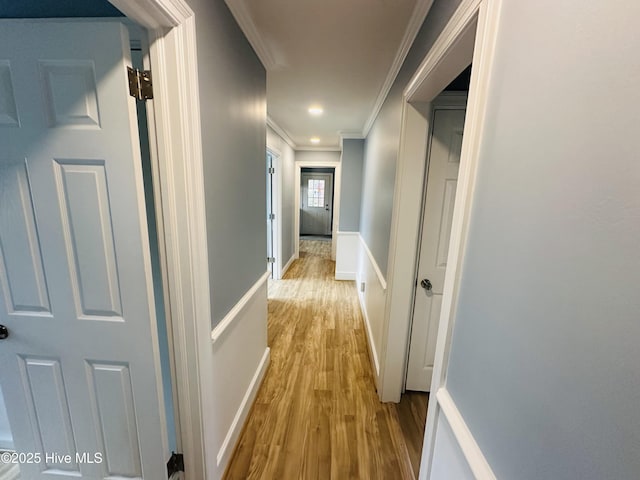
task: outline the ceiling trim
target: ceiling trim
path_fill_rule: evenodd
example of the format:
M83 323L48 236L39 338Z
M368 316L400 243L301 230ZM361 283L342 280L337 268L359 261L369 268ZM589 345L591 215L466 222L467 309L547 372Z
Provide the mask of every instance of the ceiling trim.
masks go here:
M364 140L365 138L362 133L363 132L353 132L341 131L340 133L339 131L340 139L340 147L342 151L344 147L344 140L356 139L357 140Z
M366 137L364 136L363 136L362 132L356 132L340 131L339 134L341 139L363 139Z
M193 12L183 0L167 0L163 1L151 0L141 0L137 1L125 0L110 0L108 1L126 15L126 17L137 22L142 25L153 28L171 28L179 26L188 18L194 15Z
M291 138L288 133L273 120L273 118L267 115L267 125L279 135L293 150L297 150L297 145Z
M434 0L417 0L412 13L401 43L397 51L392 65L388 73L385 81L377 97L372 110L364 126L362 133L362 137L366 138L368 135L400 70L405 59L432 5Z
M301 151L322 152L340 152L341 148L337 146L301 146L294 149L297 151Z
M225 0L225 2L259 58L266 70L273 70L276 66L275 60L259 32L246 5L245 0Z

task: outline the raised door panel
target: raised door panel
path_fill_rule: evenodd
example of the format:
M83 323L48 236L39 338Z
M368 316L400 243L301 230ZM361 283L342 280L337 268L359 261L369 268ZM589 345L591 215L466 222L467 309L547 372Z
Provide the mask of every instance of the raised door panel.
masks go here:
M22 381L22 387L26 393L26 401L36 446L42 461L39 466L42 472L57 475L63 473L74 476L80 476L80 471L76 456L77 452L76 441L73 431L66 389L59 360L51 358L18 357Z
M99 319L122 320L122 311L118 271L111 220L111 211L104 160L55 160L55 170L61 214L65 231L65 241L78 318L85 319Z
M428 163L428 169L418 272L418 280L427 279L433 284L430 292L418 286L415 293L413 318L407 371L406 388L412 390L429 391L431 382L436 343L450 240L460 158L465 109L435 109L433 116L433 128Z
M13 161L0 158L0 283L5 306L7 313L37 315L50 314L50 304L48 287L43 267L40 242L30 188L28 174L25 161Z
M128 40L125 27L115 22L0 22L0 93L11 92L14 102L1 98L0 109L0 250L1 323L7 325L11 333L0 349L0 379L17 449L25 451L53 451L74 457L69 461L54 458L40 466L25 466L22 472L24 479L166 479L167 441L162 394L153 293L135 102L127 93ZM97 452L104 461L90 464ZM19 125L6 124L13 118Z
M15 97L12 75L11 65L9 61L0 59L0 128L7 127L19 127L19 120Z

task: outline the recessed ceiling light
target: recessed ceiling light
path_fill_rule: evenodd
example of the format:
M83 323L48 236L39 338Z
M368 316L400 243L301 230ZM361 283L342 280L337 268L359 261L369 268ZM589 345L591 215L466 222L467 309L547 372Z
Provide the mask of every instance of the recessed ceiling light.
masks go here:
M311 137L313 138L310 138L311 143L316 144L318 144L320 142L320 138L316 137Z
M323 108L319 106L311 106L310 108L309 106L308 112L312 115L317 116L322 114L323 112Z

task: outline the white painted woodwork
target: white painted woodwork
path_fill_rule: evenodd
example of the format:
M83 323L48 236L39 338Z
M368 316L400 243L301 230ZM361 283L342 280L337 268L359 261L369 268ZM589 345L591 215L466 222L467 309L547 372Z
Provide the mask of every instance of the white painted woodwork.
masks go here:
M283 138L289 137L295 150L313 146L308 139L315 135L319 136L321 149L338 148L340 139L338 132L351 132L363 136L367 135L398 74L411 46L434 0L397 0L391 3L379 2L372 6L367 0L357 0L349 4L349 9L340 1L324 2L321 9L304 2L267 3L244 0L226 0L227 5L265 67L269 72L269 85L267 96L272 127L276 122L284 133ZM313 101L320 101L326 113L319 116L310 116L307 109Z
M448 480L454 478L457 480L476 480L467 462L451 428L445 417L441 414L438 420L438 427L436 433L434 448L434 463L432 469L430 480Z
M301 176L301 226L300 233L304 235L331 235L332 231L333 190L333 174L329 173L311 173L303 172ZM310 180L318 180L324 183L324 198L321 206L313 206L309 205L308 196L308 186Z
M335 276L336 280L356 280L359 252L361 247L360 242L360 236L359 232L342 232L338 231L337 239Z
M266 157L266 202L267 240L267 255L268 259L267 264L267 269L271 274L271 278L274 278L276 270L275 266L275 262L269 262L270 257L275 259L276 253L276 249L274 243L275 227L274 222L275 218L274 199L274 176L272 168L273 168L273 155L269 152L267 152Z
M334 185L341 186L341 163L339 154L332 155L331 152L324 151L320 152L296 151L294 167L295 167L294 192L294 238L295 258L299 258L301 199L301 176L303 168L334 168ZM340 188L336 188L333 197L333 217L331 233L332 237L332 243L331 256L332 260L336 261L337 237L338 227L340 215Z
M407 390L429 391L432 377L435 354L435 347L441 308L455 198L460 158L465 113L464 109L436 109L433 114L432 130L425 198L423 213L423 223L417 275L417 285L414 300L414 310L409 353L406 386ZM428 279L434 285L429 292L420 286L421 279Z
M356 282L360 304L366 327L371 362L375 377L376 385L378 389L381 369L380 360L382 349L382 336L383 332L385 304L387 295L387 283L368 246L362 236L358 234L359 242L356 277Z
M166 478L167 444L139 143L134 99L128 96L126 65L130 63L128 30L117 22L39 22L3 21L0 28L0 88L13 94L13 100L0 102L0 190L0 322L8 327L11 336L0 343L0 379L17 451L69 454L74 461L22 465L22 479L67 478ZM75 453L101 453L105 461L98 464L75 462ZM13 124L2 119L18 118Z
M461 267L466 248L466 236L469 226L479 154L484 133L484 121L488 105L490 81L495 59L502 0L463 0L410 82L410 89L416 94L423 85L430 86L432 80L439 77L441 69L448 69L462 57L472 57L472 68L455 202L440 319L439 323L431 390L438 392L445 386L452 332L454 325L454 313L460 285ZM434 460L434 449L440 412L446 405L438 393L435 401L429 402L419 476L419 480L426 480L430 477ZM468 29L472 24L475 28L475 43L461 41L468 33ZM406 101L418 100L405 89ZM463 443L458 439L461 448L465 451ZM476 457L482 457L481 452Z

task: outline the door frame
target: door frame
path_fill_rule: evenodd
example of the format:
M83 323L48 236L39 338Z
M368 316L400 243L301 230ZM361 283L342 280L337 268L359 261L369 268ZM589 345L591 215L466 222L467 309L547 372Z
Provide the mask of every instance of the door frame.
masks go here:
M310 171L301 171L301 181L300 183L301 195L305 187L302 179L306 179L307 183L310 178L315 176L322 177L325 181L330 183L331 187L329 204L331 208L329 212L329 230L332 231L333 225L333 196L335 188L335 168L329 169L322 169ZM327 188L325 184L324 193L325 191L323 208L326 213ZM302 235L326 235L326 233L322 234L306 233ZM302 229L302 219L301 221L300 229ZM301 197L301 203L303 203L303 198ZM307 184L307 194L308 192L308 182ZM305 207L301 206L301 210Z
M294 182L295 186L294 213L294 231L295 253L295 259L299 258L300 228L300 194L301 176L302 168L334 168L333 204L332 211L333 218L332 222L331 257L335 262L336 256L337 236L339 223L340 205L341 167L341 162L304 160L306 161L295 161L295 177Z
M416 71L403 93L400 146L396 178L388 266L388 289L384 320L379 394L382 401L399 401L404 381L409 334L418 237L421 218L422 176L415 171L423 171L427 149L428 105L468 64L473 63L465 121L458 185L456 195L436 349L419 479L424 480L430 477L435 443L436 428L441 412L449 423L475 478L495 478L456 409L446 388L449 346L454 323L471 209L473 205L473 195L487 105L491 72L495 54L502 0L463 0Z
M415 302L418 289L418 276L421 252L422 238L425 226L425 213L426 199L428 190L429 168L431 153L431 145L433 137L434 115L437 110L459 110L466 107L468 98L468 92L443 92L430 102L414 102L413 107L419 107L421 113L424 117L423 121L427 123L427 135L424 156L418 154L411 157L417 160L423 159L422 165L423 175L418 227L417 242L415 246L414 271L411 293L411 303L407 344L404 362L404 378L401 393L405 393L409 366L410 347L413 333L413 325L415 314Z
M266 152L272 156L272 166L275 171L273 175L272 194L272 210L275 215L273 222L273 236L272 247L275 258L275 262L273 272L273 280L279 280L282 275L282 253L281 249L282 241L282 230L281 226L282 206L282 189L281 162L281 153L277 150L268 146Z
M152 159L155 164L153 177L154 190L159 189L158 218L162 219L164 234L164 251L168 292L170 345L173 350L175 376L173 386L179 398L174 410L180 427L177 440L183 454L187 479L205 479L207 471L215 471L215 458L205 459L205 437L212 424L211 391L211 324L203 167L195 23L194 13L184 0L108 0L120 11L147 30L149 41L149 58L152 65L155 95L150 114L150 130L154 130L156 138L150 138Z

